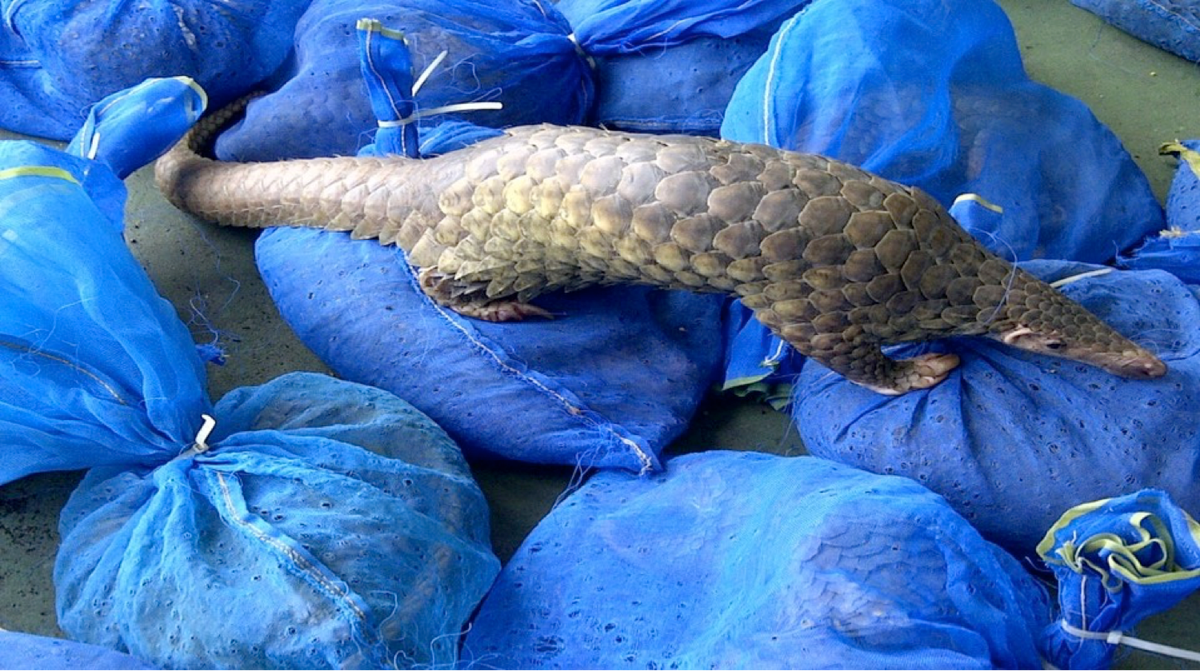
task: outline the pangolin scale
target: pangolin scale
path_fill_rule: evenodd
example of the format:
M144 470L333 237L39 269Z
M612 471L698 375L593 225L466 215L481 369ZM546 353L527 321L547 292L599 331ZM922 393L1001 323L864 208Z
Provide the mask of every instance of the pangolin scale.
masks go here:
M857 383L891 395L937 384L959 363L955 355L934 354L907 360L886 358L880 346L959 335L989 336L1027 350L1089 363L1126 377L1153 378L1165 374L1165 364L1053 288L986 250L930 195L830 158L702 137L628 134L583 127L530 126L509 129L501 136L436 158L330 158L258 163L217 162L199 154L212 135L239 112L235 106L207 118L155 165L159 187L175 205L207 220L238 226L314 226L401 246L420 273L422 287L437 301L470 316L501 320L542 313L527 302L543 292L602 284L634 283L739 296L761 322L800 351Z

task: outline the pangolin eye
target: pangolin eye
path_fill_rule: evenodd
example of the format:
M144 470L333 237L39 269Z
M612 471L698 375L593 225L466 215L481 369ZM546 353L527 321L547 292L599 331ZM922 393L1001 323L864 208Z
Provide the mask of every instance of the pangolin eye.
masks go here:
M1050 350L1061 350L1066 346L1060 341L1049 341L1045 343L1045 347Z

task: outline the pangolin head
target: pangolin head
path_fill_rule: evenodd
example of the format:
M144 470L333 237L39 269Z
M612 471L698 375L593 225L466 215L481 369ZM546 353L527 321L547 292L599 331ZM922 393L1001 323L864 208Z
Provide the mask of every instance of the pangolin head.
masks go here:
M1005 279L1004 302L994 312L995 318L989 322L987 335L1006 344L1023 350L1093 365L1118 376L1134 379L1152 379L1164 376L1168 368L1156 355L1126 338L1078 303L1065 296L1055 288L1020 270Z

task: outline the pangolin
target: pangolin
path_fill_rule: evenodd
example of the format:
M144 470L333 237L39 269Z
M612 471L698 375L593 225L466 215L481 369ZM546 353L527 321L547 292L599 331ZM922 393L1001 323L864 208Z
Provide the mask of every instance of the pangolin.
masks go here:
M938 384L960 361L954 354L930 354L901 361L884 356L881 346L961 335L991 337L1021 349L1087 363L1127 378L1155 378L1166 374L1165 364L1052 287L983 248L930 195L826 157L702 137L632 134L585 127L528 126L509 129L502 136L430 159L346 157L255 163L217 162L200 154L212 136L240 112L236 104L204 119L155 165L158 186L174 205L205 219L237 227L312 226L401 246L419 272L420 286L434 300L465 315L497 321L545 314L528 302L541 293L604 284L628 283L738 295L760 321L804 355L877 392L893 395Z

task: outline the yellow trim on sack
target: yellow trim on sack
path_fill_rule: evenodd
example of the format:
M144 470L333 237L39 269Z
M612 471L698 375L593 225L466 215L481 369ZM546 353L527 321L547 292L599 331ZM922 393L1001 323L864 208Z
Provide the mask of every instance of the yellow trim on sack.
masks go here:
M363 30L378 33L391 39L404 40L406 35L403 32L392 29L386 28L381 21L375 19L363 18L356 21L356 30Z
M1137 531L1141 541L1129 543L1113 532L1097 534L1079 542L1072 540L1065 541L1056 553L1057 559L1050 556L1056 534L1076 519L1107 504L1112 499L1103 499L1071 508L1050 528L1036 549L1045 562L1063 565L1080 574L1086 566L1101 576L1106 588L1113 590L1120 588L1120 583L1112 584L1109 578L1113 572L1135 584L1148 585L1177 581L1200 576L1200 568L1185 571L1179 569L1175 561L1175 544L1168 532L1167 525L1159 518L1148 512L1142 511L1128 515L1128 521ZM1159 546L1163 558L1144 566L1135 553L1152 545ZM1082 556L1104 550L1111 551L1105 566L1100 566ZM1200 524L1184 511L1189 533L1200 542Z
M55 178L64 180L80 186L80 183L69 171L59 168L51 166L23 166L21 167L0 170L0 180L12 179L29 176L35 176Z
M1193 174L1200 179L1200 153L1183 145L1180 141L1176 141L1162 144L1159 148L1159 154L1164 155L1173 154L1177 156L1188 164Z
M999 214L1003 214L1004 210L1002 206L996 204L975 193L966 193L960 195L955 199L954 204L964 201L969 201L974 202L989 210Z

